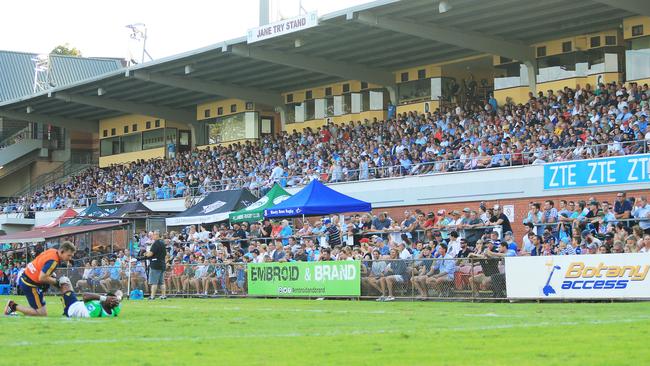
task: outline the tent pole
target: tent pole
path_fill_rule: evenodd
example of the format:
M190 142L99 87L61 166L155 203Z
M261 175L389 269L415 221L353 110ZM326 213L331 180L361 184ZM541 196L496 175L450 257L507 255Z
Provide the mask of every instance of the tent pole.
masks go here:
M133 241L135 237L136 233L135 224L134 226L134 221L132 221L129 226L131 227L132 232L131 239L130 237L128 241L129 249L128 247L129 252L128 259L128 265L127 278L128 276L127 285L127 295L130 299L131 287L130 289L131 283L131 261L133 253L132 254L133 248Z

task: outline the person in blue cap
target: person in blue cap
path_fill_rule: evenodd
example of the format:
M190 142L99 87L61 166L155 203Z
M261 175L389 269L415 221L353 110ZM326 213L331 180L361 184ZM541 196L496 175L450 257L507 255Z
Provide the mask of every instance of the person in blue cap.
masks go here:
M559 249L557 253L557 255L573 255L577 254L575 249L572 245L569 237L563 237L560 241L558 248Z
M587 245L588 248L591 244L593 244L597 247L601 245L602 244L601 240L600 240L594 236L596 232L595 233L595 229L586 229L581 232L582 242L582 243Z

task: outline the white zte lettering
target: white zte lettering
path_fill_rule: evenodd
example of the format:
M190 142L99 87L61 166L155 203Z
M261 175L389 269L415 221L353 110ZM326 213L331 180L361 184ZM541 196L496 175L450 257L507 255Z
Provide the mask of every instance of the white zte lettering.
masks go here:
M549 187L555 187L574 186L577 184L575 180L576 174L574 170L577 164L566 164L568 165L552 166L548 168L553 172L549 183Z

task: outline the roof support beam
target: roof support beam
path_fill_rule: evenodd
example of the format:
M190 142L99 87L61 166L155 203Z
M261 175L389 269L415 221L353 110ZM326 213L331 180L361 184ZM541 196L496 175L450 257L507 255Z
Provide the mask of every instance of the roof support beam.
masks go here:
M117 111L125 113L145 115L178 122L191 122L196 120L196 114L188 111L174 109L166 107L144 103L138 103L102 97L78 95L79 94L55 93L54 97L66 102L80 104Z
M358 64L342 62L299 54L294 53L282 52L254 47L233 45L230 51L235 55L288 66L351 80L358 80L385 86L392 86L396 85L393 73L385 70L377 69Z
M33 113L28 113L5 110L0 110L0 116L7 118L24 121L35 123L48 124L68 129L69 130L93 133L97 133L99 130L98 121L89 121L50 115L45 115Z
M595 2L607 5L614 8L624 10L632 13L646 16L650 16L650 5L647 0L594 0Z
M137 79L154 83L212 95L240 99L272 106L283 104L283 100L280 94L269 91L253 88L244 87L222 82L201 80L194 78L174 76L157 73L151 73L143 71L135 71L134 76Z
M535 57L532 47L519 42L509 41L494 37L486 36L482 34L470 31L466 31L433 24L423 24L410 21L396 19L383 17L379 17L369 12L361 12L356 15L356 20L361 23L371 26L383 29L406 34L438 42L440 42L490 54L495 54L511 58L522 61L533 61Z

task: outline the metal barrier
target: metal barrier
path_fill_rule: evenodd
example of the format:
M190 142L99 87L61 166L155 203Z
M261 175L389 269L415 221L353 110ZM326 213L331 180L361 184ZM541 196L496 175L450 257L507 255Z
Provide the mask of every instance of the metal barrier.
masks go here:
M387 259L361 260L360 298L380 301L405 300L463 300L468 301L501 300L506 299L506 289L503 259L498 259L442 258L398 259ZM247 284L247 262L233 262L217 263L211 259L204 262L196 264L172 263L165 271L164 280L168 297L248 297ZM121 290L127 295L134 289L142 290L146 296L150 293L146 265L143 261L133 262L124 261L119 265L58 268L55 272L58 277L67 275L77 293L88 292L106 293ZM58 295L58 289L50 286L48 295Z

